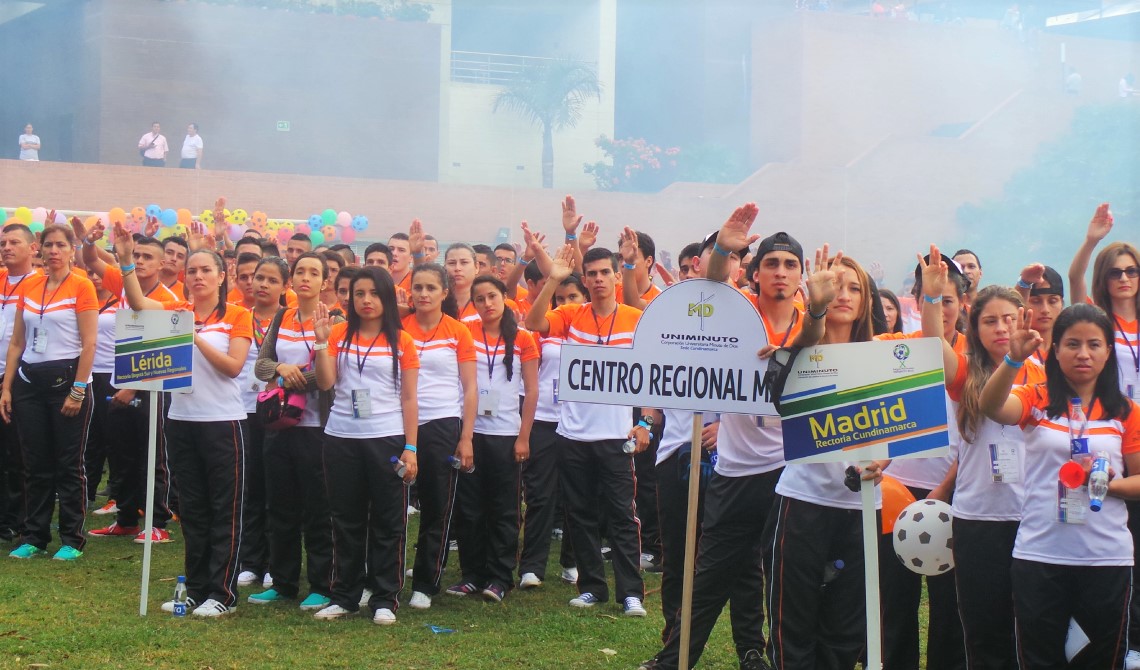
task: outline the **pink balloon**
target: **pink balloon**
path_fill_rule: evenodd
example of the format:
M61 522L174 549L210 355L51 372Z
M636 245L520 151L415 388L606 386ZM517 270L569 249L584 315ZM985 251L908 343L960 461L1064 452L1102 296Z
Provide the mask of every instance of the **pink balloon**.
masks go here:
M283 247L288 244L289 241L293 234L293 232L287 229L279 229L277 232L277 243Z
M228 228L228 232L229 236L232 241L236 242L242 238L244 234L245 229L241 226L236 224L231 224Z
M347 244L353 243L355 239L355 231L350 227L341 230L340 234L341 236L341 241Z
M337 231L337 227L330 225L328 226L324 226L321 230L324 236L326 243L331 242L336 239Z
M46 208L41 207L37 207L32 210L32 220L35 222L44 223L46 219L48 213Z
M351 223L353 217L346 211L341 211L336 218L335 224L342 228L348 227Z
M308 224L302 223L296 225L296 233L307 235L311 234L311 229Z
M128 217L123 226L131 233L139 233L139 224L136 220L131 217Z
M54 223L62 225L67 223L68 221L67 217L61 212L57 211L55 217Z

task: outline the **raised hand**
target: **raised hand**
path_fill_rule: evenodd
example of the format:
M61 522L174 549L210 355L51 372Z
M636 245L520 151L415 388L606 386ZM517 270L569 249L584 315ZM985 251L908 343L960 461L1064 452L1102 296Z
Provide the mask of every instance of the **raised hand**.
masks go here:
M877 260L870 263L867 269L867 273L878 286L882 286L884 284L885 276L885 272L881 263Z
M318 302L314 314L314 334L316 343L321 344L327 343L331 330L330 314L327 306L323 302Z
M121 222L116 222L113 229L114 239L114 244L120 265L133 263L134 240L130 232L125 228ZM100 223L96 228L98 229L102 224Z
M413 258L418 258L422 257L425 238L422 222L418 218L413 220L409 228L408 237L409 247L409 251Z
M938 298L943 294L943 290L948 279L948 266L941 258L941 253L936 245L930 244L930 260L928 264L919 254L918 261L921 271L924 295L932 299Z
M574 235L583 217L577 214L575 200L571 195L567 195L562 203L562 225L567 235Z
M571 275L574 262L574 254L572 248L568 243L558 250L553 260L550 275L547 281L552 281L560 283Z
M215 224L228 225L228 222L225 217L225 213L226 197L218 197L215 203L214 210L214 218Z
M760 236L749 232L758 214L758 207L753 201L737 208L722 226L717 235L717 246L729 252L742 249L758 240Z
M667 287L672 285L680 281L679 276L675 275L660 262L655 262L655 269Z
M638 243L636 231L627 226L623 228L619 242L619 252L625 264L635 264L637 260Z
M1094 240L1098 242L1106 237L1112 229L1114 219L1109 207L1109 203L1102 203L1097 208L1089 224L1086 236L1089 240Z
M1030 327L1033 321L1033 313L1032 309L1019 308L1016 327L1010 339L1010 346L1009 357L1016 362L1022 362L1038 350L1043 342L1043 339L1039 332Z
M543 244L546 236L540 233L535 233L530 230L527 221L521 223L524 239L524 245L522 253L522 258L528 262L534 260L539 253L543 248Z
M1045 266L1040 263L1033 263L1023 268L1020 273L1020 279L1023 283L1030 284L1035 284L1043 280Z
M69 221L73 231L77 239L87 239L87 233L83 224L79 217L73 216ZM92 240L88 240L89 243Z
M144 230L144 235L148 237L153 237L157 234L160 224L157 217L147 217L147 223Z
M588 221L582 228L578 235L579 246L583 253L593 247L597 240L597 237L600 229L597 223L593 221Z
M842 251L838 252L834 258L829 258L829 245L825 243L822 248L816 250L814 263L808 262L805 268L807 279L806 283L811 313L818 314L824 311L836 297L839 287L839 273L835 270L843 257Z

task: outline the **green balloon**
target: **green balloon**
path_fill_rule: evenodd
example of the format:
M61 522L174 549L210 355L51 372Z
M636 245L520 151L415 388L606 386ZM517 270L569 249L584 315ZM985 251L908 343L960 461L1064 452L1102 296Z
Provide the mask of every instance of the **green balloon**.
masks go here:
M325 239L323 233L319 231L311 231L309 234L310 239L313 247L319 246L325 242Z
M322 212L321 217L322 221L325 226L329 226L334 225L336 221L337 213L332 209L327 209Z
M28 224L28 227L31 232L36 234L41 233L44 229L44 222L37 222L33 221L32 223Z

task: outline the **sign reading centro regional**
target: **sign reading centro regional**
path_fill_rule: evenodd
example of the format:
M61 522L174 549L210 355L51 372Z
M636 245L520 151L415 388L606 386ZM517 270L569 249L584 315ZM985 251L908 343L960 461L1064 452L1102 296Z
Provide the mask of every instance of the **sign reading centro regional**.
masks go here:
M113 384L116 388L153 391L191 392L191 378L193 354L194 314L189 311L146 310L138 312L122 308L116 313L115 336L115 368Z
M725 283L693 278L670 286L649 304L636 326L632 348L565 343L562 348L558 384L559 400L563 401L697 411L777 416L765 378L767 363L756 356L767 343L766 329L758 312L745 296Z
M808 347L799 352L781 395L782 427L786 462L862 461L886 458L932 457L945 454L948 446L947 420L941 343L935 338L866 342Z

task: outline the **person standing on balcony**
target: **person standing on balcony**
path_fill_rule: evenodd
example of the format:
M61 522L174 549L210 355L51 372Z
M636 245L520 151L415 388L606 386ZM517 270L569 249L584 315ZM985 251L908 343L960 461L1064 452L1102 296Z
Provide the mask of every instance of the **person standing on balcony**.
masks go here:
M38 152L41 146L40 138L34 134L33 126L30 123L25 126L24 132L19 138L19 146L20 148L19 159L27 161L38 161L39 157Z
M204 146L202 138L198 133L198 124L194 123L189 123L187 130L187 134L184 140L179 167L183 169L201 169L201 161L204 150Z
M159 122L154 122L150 132L143 135L138 144L142 159L142 165L148 167L164 167L166 156L169 150L166 138L162 135Z

